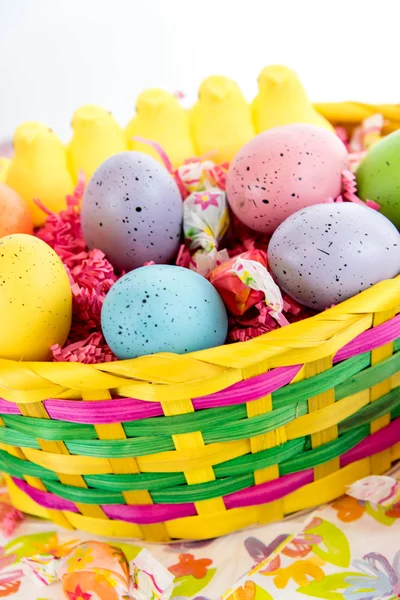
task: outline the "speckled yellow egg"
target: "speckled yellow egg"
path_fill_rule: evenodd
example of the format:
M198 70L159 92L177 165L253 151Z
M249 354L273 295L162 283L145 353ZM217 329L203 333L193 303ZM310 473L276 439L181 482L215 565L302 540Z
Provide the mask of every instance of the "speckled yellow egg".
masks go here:
M27 234L15 234L0 238L0 358L28 361L41 361L49 359L51 355L50 349L53 344L63 345L67 338L71 323L72 297L69 281L65 268L58 256L46 243L39 239Z

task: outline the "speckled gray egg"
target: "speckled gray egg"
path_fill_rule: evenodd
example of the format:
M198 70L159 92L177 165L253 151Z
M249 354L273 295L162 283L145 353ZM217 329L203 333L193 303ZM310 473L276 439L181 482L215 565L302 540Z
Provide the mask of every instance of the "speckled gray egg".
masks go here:
M122 152L111 157L102 163L92 176L86 188L82 203L81 217L83 234L89 249L98 248L104 252L117 271L128 271L141 266L146 262L167 263L175 258L180 244L183 210L181 195L175 181L167 169L150 156L140 152Z
M102 308L101 319L102 330L108 344L116 356L121 359L126 359L159 352L171 352L181 354L221 345L225 342L228 326L227 313L221 297L209 281L194 271L171 265L154 265L140 268L123 276L111 289L106 297Z
M271 270L281 288L297 301L309 307L322 310L347 299L367 289L382 280L393 278L400 273L400 235L396 228L385 216L368 207L351 203L327 203L308 207L297 212L285 220L274 233L269 244L268 257Z

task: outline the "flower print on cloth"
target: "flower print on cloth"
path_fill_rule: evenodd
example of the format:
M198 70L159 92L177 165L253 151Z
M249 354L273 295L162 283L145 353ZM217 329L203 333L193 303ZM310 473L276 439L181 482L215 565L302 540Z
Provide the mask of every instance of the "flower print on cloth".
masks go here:
M355 521L361 518L365 512L365 508L357 499L350 496L345 496L332 503L332 507L337 513L338 518L343 522L348 523Z
M254 537L250 537L245 540L244 543L245 548L257 565L262 562L269 557L290 537L286 534L282 534L276 538L267 546L262 542L258 539Z
M207 572L207 567L212 564L212 560L207 558L195 559L194 554L180 554L179 557L179 563L170 567L169 566L169 571L176 577L180 577L190 575L198 579L202 579L206 576Z
M313 557L312 559L302 560L298 560L286 567L282 567L272 571L265 570L261 572L262 575L274 577L273 578L274 585L279 589L284 589L292 578L299 587L306 587L313 581L321 581L325 575L320 565L325 563L317 557Z
M345 582L350 586L346 588L343 593L345 600L377 600L390 599L400 597L400 550L395 555L392 565L382 554L372 552L366 555L362 558L353 560L352 566L360 571L360 576L354 575L346 577Z
M385 506L393 505L396 501L400 499L400 482L393 478L388 476L379 476L371 475L349 486L347 491L347 495L362 501L364 501Z
M4 554L4 548L0 547L0 598L11 596L19 590L21 584L21 580L23 576L23 570L19 569L14 569L9 571L3 572L3 570L8 568L16 562L17 558L16 554Z

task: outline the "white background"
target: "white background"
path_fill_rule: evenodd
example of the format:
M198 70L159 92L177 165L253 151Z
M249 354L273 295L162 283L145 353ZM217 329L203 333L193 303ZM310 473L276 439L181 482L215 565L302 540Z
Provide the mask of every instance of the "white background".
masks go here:
M85 103L96 103L110 109L123 124L133 115L137 94L146 87L163 87L171 91L182 89L187 95L186 103L194 102L201 79L212 74L224 74L235 79L250 100L255 94L257 74L267 64L284 63L298 71L314 101L351 99L374 102L400 102L400 0L200 0L196 2L192 0L0 0L0 137L11 135L21 120L43 120L65 139L69 137L69 124L73 110Z

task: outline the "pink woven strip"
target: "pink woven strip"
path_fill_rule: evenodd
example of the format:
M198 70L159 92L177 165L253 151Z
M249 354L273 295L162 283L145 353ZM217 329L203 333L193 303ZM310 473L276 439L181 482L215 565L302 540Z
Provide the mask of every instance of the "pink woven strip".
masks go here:
M97 423L102 424L131 421L160 416L164 414L160 404L138 400L133 398L122 398L117 400L105 401L91 401L91 402L50 399L44 402L47 411L52 419L87 424ZM229 406L254 400L271 393L290 383L301 367L300 364L288 367L280 367L250 379L239 382L225 389L209 395L192 399L195 410L217 407ZM400 337L400 314L392 319L372 329L365 331L340 350L333 359L335 364L359 354L370 351L396 339ZM13 403L0 399L0 414L21 414L19 408Z
M230 494L224 497L224 502L227 509L231 509L268 503L278 499L314 481L313 468L301 472L283 476L277 479ZM182 504L126 505L102 505L103 509L110 518L117 519L140 524L155 523L188 516L193 516L197 514L194 503L186 503ZM341 467L360 460L389 448L400 441L400 418L397 418L384 428L371 435L343 455L340 459ZM21 479L13 478L14 483L37 503L47 508L79 512L74 503L48 492L44 492L30 486Z

